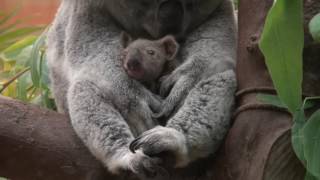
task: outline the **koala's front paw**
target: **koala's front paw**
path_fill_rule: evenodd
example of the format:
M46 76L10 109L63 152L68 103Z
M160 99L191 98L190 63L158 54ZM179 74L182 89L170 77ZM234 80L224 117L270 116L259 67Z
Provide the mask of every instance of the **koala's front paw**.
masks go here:
M168 95L174 85L177 81L179 76L178 75L177 73L173 72L172 74L168 75L165 76L160 79L161 86L160 87L159 94L163 97L169 96Z
M170 115L174 109L176 104L175 103L174 101L170 101L172 100L171 98L167 98L167 99L163 101L160 111L157 112L152 114L152 118L153 118L157 119L162 117L166 117L166 118L170 116Z
M160 90L163 95L165 95L162 93L166 93L167 90L170 89L170 93L169 94L163 102L162 107L162 109L152 116L155 118L165 117L169 117L177 106L179 106L183 99L188 95L189 91L193 88L195 83L197 79L192 76L187 74L184 75L177 73L176 74L169 77L163 83Z
M162 164L162 160L159 158L154 157L152 158L144 154L142 151L138 150L133 154L131 159L129 162L129 170L133 172L135 174L141 179L151 179L149 178L156 179L162 177L161 179L166 179L167 175L168 177L168 172L163 168L160 165Z
M189 160L188 159L188 155L185 136L181 133L174 129L158 126L145 132L133 141L131 142L130 146L130 150L135 153L137 150L141 150L145 154L151 157L160 157L163 161L167 161L168 159L172 159L172 157L166 157L173 155L174 159L174 163L170 166L178 167L182 167L188 164Z

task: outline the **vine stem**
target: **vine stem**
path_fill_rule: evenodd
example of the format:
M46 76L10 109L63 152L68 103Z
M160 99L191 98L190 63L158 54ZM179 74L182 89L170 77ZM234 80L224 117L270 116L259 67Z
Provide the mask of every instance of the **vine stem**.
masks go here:
M20 77L28 71L31 69L29 68L27 68L18 73L2 85L2 89L1 87L0 92L1 94L9 85Z

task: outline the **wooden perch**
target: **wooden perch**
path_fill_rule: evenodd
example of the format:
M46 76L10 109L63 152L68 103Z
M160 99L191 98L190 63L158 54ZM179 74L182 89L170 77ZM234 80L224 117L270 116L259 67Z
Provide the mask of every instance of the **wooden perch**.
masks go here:
M97 179L115 179L106 175L105 170L101 165L88 151L76 135L71 126L67 117L57 113L31 105L14 100L0 97L0 176L8 177L14 180L74 180Z

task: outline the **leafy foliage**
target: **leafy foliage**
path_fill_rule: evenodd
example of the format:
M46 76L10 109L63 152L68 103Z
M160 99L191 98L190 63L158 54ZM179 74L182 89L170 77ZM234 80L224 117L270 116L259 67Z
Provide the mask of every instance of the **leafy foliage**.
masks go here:
M44 28L38 27L17 27L20 23L17 21L10 24L10 19L16 14L15 10L13 13L0 15L0 89L0 93L5 96L19 99L27 102L31 102L48 108L54 109L55 107L53 99L51 98L50 91L48 87L49 83L48 73L48 69L46 65L45 52L45 33L39 36L34 33L38 32Z
M320 41L320 13L318 14L312 18L312 19L309 24L309 29L311 34L315 41L319 43Z
M265 24L264 30L261 38L260 47L265 57L268 68L274 84L281 99L291 112L294 113L301 105L301 100L302 90L301 86L302 82L302 63L303 41L304 43L303 34L302 1L298 0L278 0L271 9Z
M303 18L302 13L303 5L301 0L277 0L269 12L260 43L260 47L265 57L267 66L278 94L279 98L276 98L269 95L263 95L258 98L265 102L269 103L282 108L287 107L292 114L294 123L292 130L292 145L298 157L305 166L307 170L305 180L320 180L320 110L316 111L309 119L305 116L304 109L311 107L313 104L312 102L320 97L314 97L306 98L303 103L301 102L302 96L302 67L303 37ZM310 23L310 30L316 40L318 39L320 24L317 15Z

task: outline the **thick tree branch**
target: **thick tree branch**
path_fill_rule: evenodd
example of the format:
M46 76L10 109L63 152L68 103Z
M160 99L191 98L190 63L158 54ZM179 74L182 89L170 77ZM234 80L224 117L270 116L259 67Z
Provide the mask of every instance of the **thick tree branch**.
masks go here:
M101 179L110 180L115 178L110 177L105 174L106 171L94 157L89 153L87 149L77 137L72 128L67 117L57 113L31 105L23 103L18 101L0 97L0 175L15 180L25 180L29 179L36 180L68 180L75 179L79 180L96 179Z

